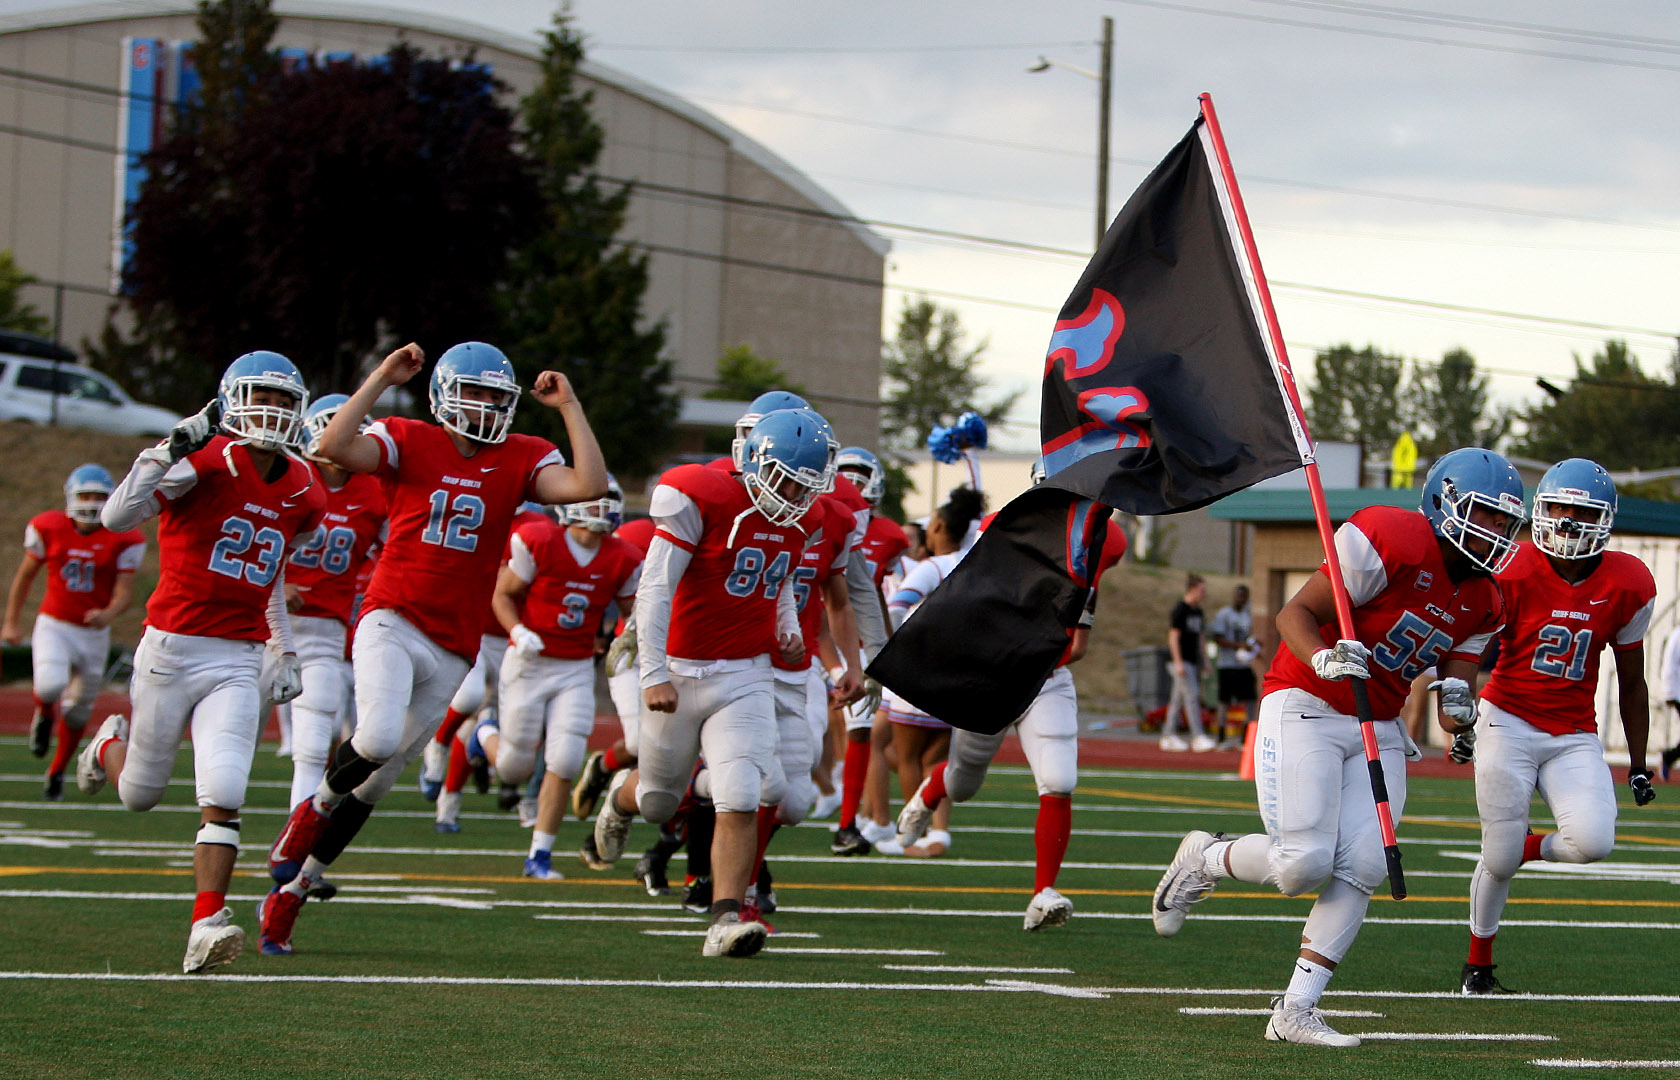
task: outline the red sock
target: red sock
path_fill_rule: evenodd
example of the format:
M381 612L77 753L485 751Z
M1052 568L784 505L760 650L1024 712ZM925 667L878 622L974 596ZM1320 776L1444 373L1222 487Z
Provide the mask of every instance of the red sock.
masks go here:
M604 769L609 773L618 771L622 766L617 757L614 747L610 747L603 753L602 764Z
M1041 795L1034 831L1036 862L1034 893L1053 886L1062 864L1071 834L1071 795Z
M1542 859L1541 846L1544 836L1540 834L1530 834L1525 837L1522 858L1522 863Z
M1495 934L1484 938L1472 934L1471 936L1467 962L1473 965L1482 966L1492 965L1492 948Z
M193 922L218 913L225 905L225 893L220 891L201 891L196 894L192 917Z
M448 765L444 782L444 791L457 793L463 790L471 768L468 762L464 743L459 739L451 738L449 743L450 749Z
M865 739L860 741L847 741L843 765L842 786L842 800L838 822L841 828L853 827L867 778L870 754L869 741Z
M57 735L57 748L48 771L51 774L62 774L75 751L82 733L83 728L70 728L61 716L55 724Z
M921 792L922 798L925 804L930 810L936 808L947 796L945 777L947 762L939 762L929 773Z
M97 754L97 759L99 766L103 769L107 769L106 756L111 746L117 742L117 738L113 737L105 740L99 747Z
M756 881L771 837L775 830L778 810L777 806L760 806L757 815L757 845L749 883Z
M450 741L461 724L467 719L466 715L458 712L453 708L449 708L444 719L437 729L433 740L441 744L446 744Z
M36 710L48 717L49 721L54 722L59 721L58 703L56 700L50 702L44 701L36 695L32 695Z

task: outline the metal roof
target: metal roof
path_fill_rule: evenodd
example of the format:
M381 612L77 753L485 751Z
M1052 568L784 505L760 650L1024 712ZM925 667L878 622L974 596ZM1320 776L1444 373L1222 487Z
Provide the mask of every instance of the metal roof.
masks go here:
M1249 489L1230 496L1209 507L1208 512L1212 518L1261 524L1310 523L1314 520L1309 494L1306 490L1257 491ZM1680 536L1680 504L1623 496L1619 500L1615 526L1618 532L1654 536ZM1327 508L1333 521L1344 521L1360 508L1377 505L1417 508L1420 489L1363 488L1326 490L1325 495Z

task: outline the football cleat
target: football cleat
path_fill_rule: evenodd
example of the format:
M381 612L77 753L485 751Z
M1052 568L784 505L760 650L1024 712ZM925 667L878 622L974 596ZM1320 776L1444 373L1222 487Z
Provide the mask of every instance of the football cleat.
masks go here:
M1680 745L1661 752L1659 772L1662 780L1668 782L1672 771L1677 761L1680 761Z
M264 955L291 955L293 951L291 938L296 919L307 898L282 889L276 889L268 895L261 907L260 952Z
M1183 752L1190 750L1190 743L1182 736L1174 734L1162 734L1159 743L1159 748L1164 751L1175 752Z
M768 929L763 922L745 920L732 911L720 916L708 930L703 950L703 957L725 956L743 958L753 956L762 949L768 934Z
M597 857L606 865L611 865L621 857L627 842L633 818L619 811L616 804L616 796L631 774L627 769L616 774L605 795L595 822L594 837Z
M307 890L308 898L323 902L332 899L337 895L339 888L335 883L323 877L314 881Z
M449 747L432 739L427 741L422 756L422 763L418 778L419 791L427 802L436 802L443 789L448 763Z
M1152 916L1155 929L1160 936L1172 936L1181 929L1190 907L1199 902L1215 887L1216 882L1202 871L1202 860L1206 849L1220 837L1215 834L1197 830L1186 835L1160 881L1152 901Z
M1343 1048L1357 1047L1362 1043L1358 1037L1337 1032L1327 1024L1321 1010L1314 1008L1291 1009L1284 1006L1282 998L1273 1000L1273 1012L1266 1027L1265 1038L1269 1041L1283 1041L1301 1044Z
M750 891L756 899L759 909L766 914L774 913L778 908L773 887L773 879L769 865L767 861L761 861L759 872L755 883Z
M767 922L763 917L764 912L753 895L749 892L740 909L739 917L742 922L751 922L761 924L765 929L766 933L772 935L776 933L775 927Z
M43 798L48 801L61 801L63 797L63 773L48 773L45 777L43 787Z
M831 850L835 855L852 856L868 854L872 849L870 841L865 839L858 827L855 825L839 828L833 835Z
M1023 927L1025 931L1036 931L1065 924L1071 917L1074 908L1070 900L1051 887L1046 887L1038 892L1031 901L1025 915Z
M593 833L585 834L579 850L579 856L586 866L593 870L607 870L611 864L601 859L596 847L596 842Z
M195 921L192 926L183 963L183 972L188 974L202 972L229 963L239 955L245 943L245 933L241 928L231 923L232 910L225 907L218 912Z
M1461 994L1467 996L1478 996L1511 993L1509 989L1505 988L1493 974L1493 970L1498 965L1477 965L1466 962L1461 969Z
M276 884L283 885L293 880L302 869L302 862L313 850L331 819L316 808L312 795L301 801L295 808L271 846L269 857L270 873Z
M524 788L518 785L503 783L498 787L497 798L497 806L500 811L507 812L517 808L524 797Z
M838 810L844 797L843 793L838 789L828 794L818 794L811 812L808 816L809 819L821 820L827 818Z
M127 739L129 727L128 719L119 714L112 714L104 721L96 734L82 750L77 759L77 786L83 794L91 796L97 794L106 783L107 775L99 760L99 754L110 739Z
M865 817L856 818L855 826L866 840L877 846L884 841L896 841L897 830L895 825L880 823Z
M712 883L710 878L698 878L686 883L683 890L682 905L685 910L694 913L707 913L710 909L712 898Z
M461 830L461 826L457 821L449 820L439 820L434 822L434 832L445 835L451 835L458 834Z
M933 810L924 801L922 795L929 783L929 779L924 779L913 796L904 806L897 820L896 840L904 849L913 846L927 831L931 822Z
M565 877L561 872L553 868L551 851L537 851L526 858L524 863L523 876L539 880L561 880Z
M583 821L594 814L601 796L611 782L612 774L604 766L604 751L595 751L588 756L571 794L571 807L575 817Z
M669 858L656 849L644 854L637 862L635 868L635 875L643 884L650 896L668 896L672 892L667 875Z
M44 758L50 746L52 723L50 716L45 710L37 708L31 718L28 740L29 753L36 758Z

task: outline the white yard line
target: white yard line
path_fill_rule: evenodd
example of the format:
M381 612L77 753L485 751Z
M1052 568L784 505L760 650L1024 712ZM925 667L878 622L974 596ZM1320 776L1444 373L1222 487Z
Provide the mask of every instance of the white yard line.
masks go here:
M1602 1060L1580 1059L1534 1059L1529 1062L1530 1065L1542 1067L1574 1069L1680 1069L1680 1060Z
M1275 1010L1265 1008L1181 1007L1177 1012L1190 1016L1225 1016L1270 1017ZM1386 1018L1386 1014L1368 1010L1338 1010L1324 1009L1320 1012L1327 1018Z
M1045 974L1074 974L1074 968L972 966L964 965L910 965L882 964L881 970L929 973Z
M1433 1033L1429 1032L1359 1032L1354 1034L1363 1041L1431 1041L1454 1042L1555 1042L1560 1040L1556 1036L1541 1034L1450 1032Z

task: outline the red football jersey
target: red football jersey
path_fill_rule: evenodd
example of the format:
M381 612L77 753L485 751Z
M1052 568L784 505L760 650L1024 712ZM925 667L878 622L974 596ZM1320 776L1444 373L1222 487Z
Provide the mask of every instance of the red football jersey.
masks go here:
M368 429L381 447L381 462L375 473L385 485L389 516L388 537L362 603L361 614L378 609L393 609L446 650L472 662L480 647L482 606L491 592L518 505L535 497L535 478L540 468L564 463L558 449L545 439L515 433L499 444L481 444L472 457L463 456L442 426L412 419L390 418Z
M800 526L773 526L756 510L737 475L700 465L687 465L668 471L659 484L678 492L692 503L700 517L700 533L692 542L658 527L657 535L691 552L691 560L675 588L667 646L667 655L696 661L749 658L776 652L776 598L784 580L798 563L807 538Z
M829 495L824 495L799 523L811 539L787 586L793 589L806 656L800 664L789 664L784 661L779 650L771 651L772 666L785 670L806 671L816 655L820 624L827 606L820 587L832 576L844 575L849 554L849 539L854 519L850 509Z
M47 571L46 589L39 613L80 626L87 612L109 606L118 573L136 572L144 556L147 541L137 529L117 533L100 526L85 535L63 510L49 510L31 519L25 530L24 547L28 553L44 563Z
M644 555L628 543L609 535L585 562L581 564L564 527L544 519L519 526L512 541L511 568L529 587L520 604L520 622L543 637L543 655L564 659L588 659L594 656L596 633L611 602L619 599L621 608L628 607L627 599L634 596Z
M613 534L617 538L630 544L645 556L655 531L655 524L651 518L644 517L622 523Z
M1452 654L1478 660L1505 617L1498 587L1490 577L1473 576L1455 585L1448 576L1436 537L1427 519L1419 511L1378 505L1359 510L1336 533L1337 551L1353 611L1356 638L1372 649L1368 690L1373 719L1397 718L1414 677ZM1292 687L1302 689L1326 701L1344 715L1356 715L1350 681L1322 679L1286 646L1279 649L1264 679L1262 694ZM1335 619L1319 628L1326 648L1341 637Z
M1648 629L1656 593L1652 572L1639 558L1621 551L1604 551L1598 566L1582 581L1571 584L1558 575L1547 558L1534 544L1525 542L1498 580L1506 606L1506 625L1499 635L1500 655L1482 695L1497 706L1554 735L1597 730L1595 696L1602 651L1607 646L1620 651L1641 645Z
M888 518L877 515L872 517L860 547L873 582L877 588L882 588L885 577L894 564L909 548L909 541L902 526Z
M301 606L293 613L300 616L331 618L349 624L364 565L379 543L387 514L383 486L371 475L351 474L341 489L329 488L318 465L311 465L311 472L327 499L321 531L291 554L286 573L287 583L298 587Z
M156 492L162 508L157 519L161 578L147 605L147 624L165 632L234 640L266 641L271 636L265 613L275 580L295 540L308 537L321 524L327 503L325 490L303 463L289 458L278 481L262 480L247 448L220 435L170 468Z
M522 528L535 523L552 524L552 519L542 512L527 510L516 513L507 539L503 546L503 554L499 568L508 564L513 554L513 536ZM484 603L484 619L481 636L488 636L506 638L509 633L495 613L493 604L494 586L493 578L491 593L486 596Z

